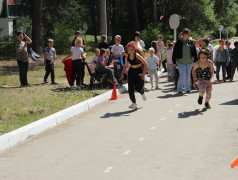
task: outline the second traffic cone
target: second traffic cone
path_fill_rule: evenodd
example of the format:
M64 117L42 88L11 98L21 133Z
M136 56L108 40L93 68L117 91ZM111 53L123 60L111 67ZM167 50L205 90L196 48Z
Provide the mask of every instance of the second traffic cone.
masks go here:
M116 83L114 83L113 89L111 97L110 101L111 100L117 100L117 94Z
M231 164L231 168L233 168L237 166L238 166L238 158Z

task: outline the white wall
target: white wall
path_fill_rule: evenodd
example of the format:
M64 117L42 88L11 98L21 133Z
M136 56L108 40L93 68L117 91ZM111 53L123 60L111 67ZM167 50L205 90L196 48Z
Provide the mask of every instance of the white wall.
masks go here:
M9 18L0 18L0 29L3 31L0 31L0 35L4 35L8 36L12 35L13 31L13 20Z

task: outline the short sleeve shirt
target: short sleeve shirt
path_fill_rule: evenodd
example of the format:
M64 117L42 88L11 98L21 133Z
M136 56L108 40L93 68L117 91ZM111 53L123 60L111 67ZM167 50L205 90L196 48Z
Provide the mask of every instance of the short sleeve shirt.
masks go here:
M105 58L100 56L97 58L96 69L97 71L101 66L102 68L101 62L104 62L105 60Z
M141 47L144 48L145 48L145 44L143 40L140 40L139 42Z
M113 45L111 50L112 54L113 52L115 56L116 56L124 52L124 48L120 43L117 47L117 45Z
M169 64L173 64L172 60L173 50L169 49L168 48L166 55L167 53L167 63Z
M72 56L72 60L75 60L82 59L81 54L81 53L85 51L80 47L73 46L75 47L72 47L70 51L73 53Z
M149 67L149 70L153 70L156 69L156 63L160 62L159 61L157 56L150 57L150 55L147 59L147 63Z
M46 54L46 59L49 60L53 61L54 57L55 54L56 56L56 52L55 48L51 47L53 48L47 47L46 47L44 51Z
M23 51L20 53L17 52L22 48L24 48L22 47L26 44L25 43L24 41L21 42L17 41L16 44L15 48L16 50L16 59L20 61L27 62L28 62L28 56L27 47L25 47Z

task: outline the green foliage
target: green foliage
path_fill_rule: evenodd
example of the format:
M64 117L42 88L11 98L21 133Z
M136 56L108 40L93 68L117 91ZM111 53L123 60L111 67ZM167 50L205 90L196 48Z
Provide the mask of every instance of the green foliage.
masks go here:
M56 49L57 53L61 54L65 54L69 53L70 47L71 47L72 39L72 35L74 32L73 30L69 29L68 29L67 25L63 22L61 23L59 23L55 24L53 35L54 42L54 46Z

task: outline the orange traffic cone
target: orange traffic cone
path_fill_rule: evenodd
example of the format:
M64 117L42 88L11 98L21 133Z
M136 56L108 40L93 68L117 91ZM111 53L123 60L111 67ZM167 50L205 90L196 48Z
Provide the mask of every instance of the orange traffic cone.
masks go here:
M117 100L117 96L116 83L114 81L114 84L111 98L110 100Z
M233 168L237 166L238 166L238 158L231 164L231 168Z

